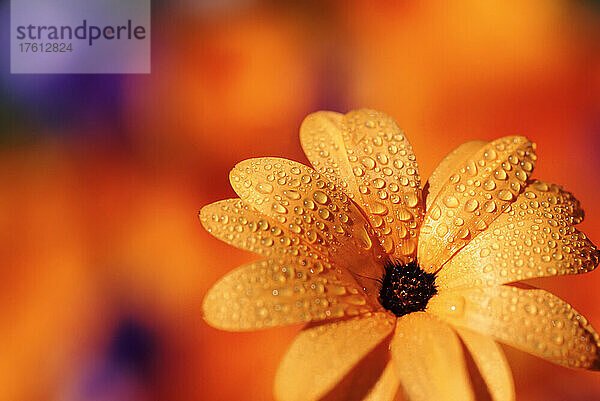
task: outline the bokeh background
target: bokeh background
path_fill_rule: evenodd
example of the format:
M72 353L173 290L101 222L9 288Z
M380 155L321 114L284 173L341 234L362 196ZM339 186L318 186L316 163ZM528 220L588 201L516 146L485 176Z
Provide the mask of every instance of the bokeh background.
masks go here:
M596 244L600 243L600 3L591 1L468 0L453 2L425 1L318 1L186 0L153 2L151 75L9 75L8 25L9 1L1 0L0 13L0 400L142 400L271 400L273 378L278 362L299 326L245 334L221 332L203 323L201 309L202 296L221 275L256 257L221 243L204 232L195 214L205 204L235 195L226 180L230 167L244 158L269 155L304 161L297 132L304 115L319 109L342 111L360 107L376 108L391 114L406 131L415 149L423 177L427 177L445 154L463 141L522 133L537 142L540 159L534 176L564 185L580 199L587 213L582 228ZM519 400L600 400L600 374L566 369L507 348ZM561 295L600 328L600 271L585 275L545 280L536 283Z

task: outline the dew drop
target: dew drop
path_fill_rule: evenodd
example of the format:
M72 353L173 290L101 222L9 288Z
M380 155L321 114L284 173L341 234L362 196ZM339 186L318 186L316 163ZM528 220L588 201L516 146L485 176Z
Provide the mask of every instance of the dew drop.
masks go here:
M450 208L455 208L459 206L459 202L457 198L451 195L447 196L446 196L443 201L444 205L445 205Z
M376 215L371 217L371 221L372 225L374 228L378 228L382 226L384 222L382 217Z
M374 168L376 164L374 160L370 157L368 156L365 156L361 157L361 162L364 167L369 170Z
M366 301L364 297L360 295L356 294L357 295L349 295L342 298L343 302L344 302L351 305L361 306L366 304Z
M347 291L345 287L340 285L335 285L333 286L327 287L327 292L331 293L331 294L339 296L344 295L348 292Z
M530 172L533 170L533 165L532 163L528 161L525 161L521 163L521 165L525 171Z
M483 210L486 212L491 213L495 211L497 207L495 202L492 200L487 200L483 205Z
M367 250L371 248L372 246L372 242L369 236L364 227L360 227L355 230L355 235L359 242L360 246Z
M460 239L466 239L470 234L470 232L468 228L466 227L464 227L460 229L457 234Z
M479 220L474 224L474 228L477 230L481 231L485 230L488 226L486 222L483 220Z
M380 163L385 165L386 164L388 163L388 157L383 153L378 153L377 158L380 162Z
M288 227L292 232L297 234L301 233L302 230L300 226L295 224L290 224Z
M257 191L263 194L268 194L272 193L273 189L273 187L271 184L267 183L261 183L257 185Z
M279 204L275 203L274 205L273 203L273 210L277 212L277 213L284 214L288 212L286 208L283 206Z
M437 204L436 206L435 204L430 213L430 217L434 220L438 220L441 216L442 212L441 213L441 209Z
M374 187L379 189L384 187L385 186L385 182L384 180L380 178L377 178L373 180L373 183Z
M387 208L383 203L377 201L373 201L368 204L368 207L371 213L378 215L382 215L386 213L387 213L388 209Z
M498 198L505 201L509 201L513 199L514 195L509 191L505 189L498 191Z
M330 218L330 214L329 210L323 208L318 211L319 216L323 219L326 220Z
M416 206L418 203L418 198L416 194L412 192L406 195L406 204L407 206L412 208Z
M309 242L314 243L317 239L317 235L315 231L310 230L305 233L307 234L305 234Z
M496 185L494 181L492 180L488 180L483 184L483 188L486 190L490 191L496 188Z
M507 178L507 172L501 169L498 169L494 171L494 177L498 180L506 180Z
M271 247L274 243L272 239L270 238L264 238L261 240L261 244L264 246Z
M493 149L489 149L485 151L484 156L485 159L491 161L491 160L495 160L497 157L497 152Z
M516 177L521 181L526 181L528 177L526 173L522 170L517 170L516 173Z
M329 202L329 198L328 197L324 192L318 190L313 193L313 197L317 203L321 204L325 204Z
M387 237L384 237L381 241L382 246L385 252L389 254L392 253L392 252L394 248L394 244L391 238Z
M442 223L438 225L436 229L436 234L441 237L445 236L448 232L448 227L444 224Z
M354 167L353 172L355 176L360 177L364 175L364 172L362 168L358 167Z
M396 211L396 217L401 221L409 221L413 217L412 214L406 209L402 208Z
M472 212L476 210L478 206L479 205L477 200L475 199L469 199L465 204L465 205L464 209L468 212Z
M473 176L477 175L477 167L474 161L472 160L470 160L467 164L465 168L466 168L466 172L470 175Z
M301 198L301 197L300 193L294 190L286 190L283 192L286 197L293 200L297 200Z

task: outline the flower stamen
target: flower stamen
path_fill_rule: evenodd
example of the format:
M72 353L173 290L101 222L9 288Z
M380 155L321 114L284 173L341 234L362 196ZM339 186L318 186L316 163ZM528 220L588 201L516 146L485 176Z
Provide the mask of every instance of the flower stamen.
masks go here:
M397 262L389 261L385 265L385 272L383 277L380 281L381 287L379 294L379 300L382 306L393 313L398 317L417 311L424 311L430 298L438 292L435 283L435 274L426 272L421 269L416 261L406 264L402 264Z

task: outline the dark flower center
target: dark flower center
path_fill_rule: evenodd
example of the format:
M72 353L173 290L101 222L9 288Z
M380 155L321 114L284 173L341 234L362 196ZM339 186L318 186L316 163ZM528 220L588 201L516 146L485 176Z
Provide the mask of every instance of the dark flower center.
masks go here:
M379 294L379 300L382 306L399 317L412 312L421 311L425 310L427 304L431 297L437 293L435 282L435 274L431 273L427 273L421 269L416 261L406 264L389 261L385 263L385 272L383 277L380 281L381 287Z

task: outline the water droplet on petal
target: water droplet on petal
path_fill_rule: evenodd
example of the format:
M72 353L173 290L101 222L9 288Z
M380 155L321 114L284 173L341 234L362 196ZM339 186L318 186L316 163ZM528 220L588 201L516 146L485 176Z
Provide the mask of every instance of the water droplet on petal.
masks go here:
M444 224L442 223L438 225L436 229L436 234L441 237L445 236L448 232L448 227Z
M263 194L267 194L272 193L273 189L273 187L271 184L267 183L261 183L257 185L257 191Z
M492 180L488 180L483 184L483 188L486 190L490 191L496 188L496 185L494 181Z
M467 162L466 169L467 173L473 176L477 175L477 167L474 161L472 160L471 160Z
M413 216L412 215L407 209L402 208L396 211L396 217L401 221L407 221L411 220Z
M360 227L356 229L355 233L354 233L359 242L360 246L367 250L371 248L372 246L372 242L369 236L364 227Z
M509 191L504 189L498 192L498 198L505 201L509 201L513 199L514 195Z
M289 198L289 199L296 200L300 199L301 197L300 193L294 190L286 190L283 192L285 196Z
M273 204L273 210L274 210L278 213L283 214L287 213L287 209L283 206L279 204Z
M314 198L316 202L321 204L325 204L329 202L329 198L328 197L324 192L320 191L315 191L313 195Z
M444 206L445 205L450 208L455 208L459 206L459 202L457 198L451 195L447 196L443 199Z
M476 210L478 206L478 201L475 199L469 199L465 204L465 210L468 212L472 212Z
M330 214L329 210L325 209L320 209L318 213L321 218L325 220L329 219L330 215Z
M381 215L386 214L388 210L386 206L382 203L377 201L373 201L368 204L368 208L370 212L377 215Z
M498 180L503 180L507 179L507 172L502 169L498 169L494 171L494 177Z
M485 151L484 156L485 159L491 161L491 160L495 160L497 156L497 152L493 149L489 149Z
M488 200L490 201L486 201L483 206L483 210L489 213L491 213L495 211L496 209L496 205L494 201L492 200Z
M362 168L358 167L354 167L353 172L355 176L360 177L364 175L364 172Z
M379 189L384 187L385 186L385 182L384 180L380 178L377 178L373 180L373 183L374 187Z
M363 156L361 159L361 162L364 167L369 170L374 168L376 163L375 162L371 157L367 156Z
M441 216L442 212L441 213L441 209L438 205L434 205L430 213L430 217L434 220L438 220Z
M415 207L418 203L418 198L416 194L412 192L406 195L406 204L407 206L412 208Z

